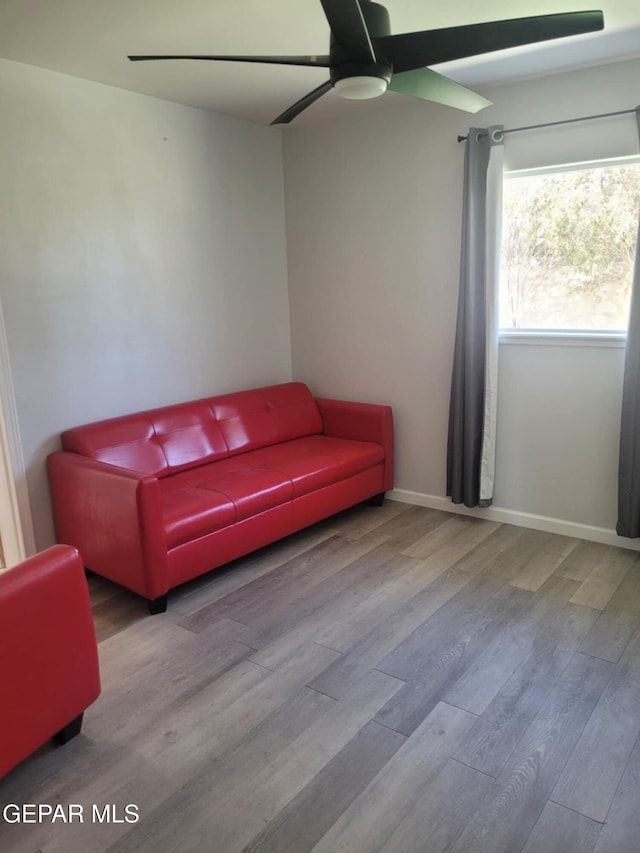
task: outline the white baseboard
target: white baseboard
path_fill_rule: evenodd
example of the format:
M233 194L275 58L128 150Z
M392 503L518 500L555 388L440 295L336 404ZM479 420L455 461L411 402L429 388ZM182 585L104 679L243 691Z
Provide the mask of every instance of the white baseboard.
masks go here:
M614 530L566 520L496 507L470 509L462 505L453 504L448 498L401 489L395 489L387 493L386 497L396 501L489 520L582 539L634 550L640 552L640 539L630 539L618 536Z

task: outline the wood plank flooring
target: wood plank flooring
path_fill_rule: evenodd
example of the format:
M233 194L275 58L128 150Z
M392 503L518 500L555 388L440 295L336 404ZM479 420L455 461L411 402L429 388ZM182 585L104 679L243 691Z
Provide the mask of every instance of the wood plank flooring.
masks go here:
M4 853L310 853L556 853L636 853L640 846L640 558L635 552L388 501L380 508L359 506L171 592L168 613L150 618L141 599L93 575L89 579L99 643L103 693L86 714L82 734L62 748L47 744L0 782L0 808L11 803L79 804L84 820L10 824L0 818L0 850ZM137 805L138 822L125 819L125 805ZM94 820L93 805L100 815L109 804L112 821Z

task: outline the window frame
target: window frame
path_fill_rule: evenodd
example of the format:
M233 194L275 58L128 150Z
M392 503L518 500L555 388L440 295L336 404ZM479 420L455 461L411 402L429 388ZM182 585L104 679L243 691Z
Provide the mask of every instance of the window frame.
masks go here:
M622 348L626 346L627 332L607 330L518 328L498 327L499 344L504 345L519 345L554 346L560 345ZM640 153L615 157L515 170L504 170L503 181L521 178L583 170L638 164L640 168ZM501 226L502 222L503 210L501 210ZM500 296L500 288L498 288L498 299Z

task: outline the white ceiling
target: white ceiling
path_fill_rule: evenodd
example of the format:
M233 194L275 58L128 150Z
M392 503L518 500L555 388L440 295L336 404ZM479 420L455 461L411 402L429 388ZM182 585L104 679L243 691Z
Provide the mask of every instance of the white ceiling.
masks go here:
M126 54L167 53L316 54L328 52L329 30L319 0L0 0L0 56L126 89L267 124L282 111L329 77L325 69L214 62L175 62L129 63ZM640 2L636 0L539 0L535 1L491 0L481 5L477 0L386 0L393 34L524 16L599 8L604 11L605 31L501 52L493 55L434 66L437 70L481 92L487 85L640 56ZM343 114L354 106L330 92L294 121L299 124ZM406 97L389 92L384 99Z

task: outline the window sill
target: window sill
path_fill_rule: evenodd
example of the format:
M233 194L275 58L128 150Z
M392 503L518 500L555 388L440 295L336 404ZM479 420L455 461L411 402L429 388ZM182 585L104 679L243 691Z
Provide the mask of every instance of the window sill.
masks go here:
M616 348L624 348L626 344L626 332L587 332L581 331L577 332L553 330L546 331L542 330L501 330L499 334L499 345L568 346Z

